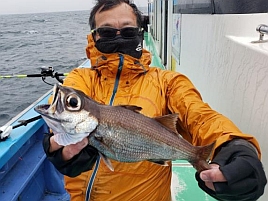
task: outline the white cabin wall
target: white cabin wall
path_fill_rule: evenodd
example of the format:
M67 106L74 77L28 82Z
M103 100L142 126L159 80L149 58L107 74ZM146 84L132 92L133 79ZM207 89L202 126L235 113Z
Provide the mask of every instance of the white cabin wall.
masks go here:
M218 15L205 15L183 14L181 21L181 44L180 65L178 61L175 70L188 76L200 92L203 98L211 107L229 118L240 128L242 132L254 135L259 141L262 151L262 159L267 176L268 174L268 75L268 43L256 44L251 44L250 41L259 39L259 35L256 31L256 27L260 24L268 24L268 14ZM268 188L266 188L265 195L260 199L261 201L268 200ZM268 39L268 35L264 35L264 39Z

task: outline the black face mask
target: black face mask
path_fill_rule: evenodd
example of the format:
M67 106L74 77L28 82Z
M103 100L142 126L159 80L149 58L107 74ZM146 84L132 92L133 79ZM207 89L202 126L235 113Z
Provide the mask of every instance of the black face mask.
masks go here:
M104 53L114 53L118 52L119 53L126 54L139 59L141 57L142 53L142 44L143 40L141 35L139 35L133 38L124 38L120 35L115 36L117 37L111 39L109 38L102 38L98 39L95 43L96 48L101 52Z

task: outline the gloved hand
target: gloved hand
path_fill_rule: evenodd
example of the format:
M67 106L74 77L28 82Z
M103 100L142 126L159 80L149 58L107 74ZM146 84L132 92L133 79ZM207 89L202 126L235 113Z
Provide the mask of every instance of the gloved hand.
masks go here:
M65 161L62 156L62 153L63 147L51 153L49 152L50 146L50 138L54 135L46 133L43 139L43 147L48 159L56 168L61 173L70 177L74 177L77 176L83 172L90 170L93 166L96 160L98 155L98 151L93 147L89 145L82 149L82 151L69 160Z
M266 176L263 168L262 164L258 158L255 147L250 143L245 140L241 139L235 139L224 145L221 148L211 163L218 164L219 168L226 180L227 181L221 182L213 182L215 191L214 191L207 187L205 182L200 178L200 173L196 173L196 178L198 182L199 187L207 193L218 200L225 201L254 201L258 199L264 192L264 188L267 182ZM210 177L206 179L213 181L213 176L205 175Z

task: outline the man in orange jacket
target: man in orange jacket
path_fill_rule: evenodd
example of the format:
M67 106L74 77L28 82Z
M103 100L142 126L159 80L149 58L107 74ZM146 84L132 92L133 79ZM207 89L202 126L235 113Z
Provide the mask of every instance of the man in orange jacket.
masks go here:
M219 200L256 200L263 194L266 183L266 177L260 159L260 149L258 143L254 137L243 133L227 118L211 109L208 104L204 103L199 93L187 77L182 74L157 68L149 67L151 57L149 52L142 48L143 33L141 27L141 14L135 5L127 0L98 0L91 12L89 22L93 32L88 37L87 55L91 62L91 68L74 69L66 78L63 85L80 90L100 103L112 105L136 105L143 108L142 114L152 117L174 113L179 113L178 131L184 138L194 145L205 145L217 141L212 158L211 169L196 174L196 178L200 187L209 194ZM44 149L49 159L59 171L65 175L65 187L70 194L72 201L88 200L97 201L126 201L130 200L159 201L170 201L171 166L161 166L147 161L135 163L121 163L117 161L112 161L114 172L110 171L99 157L96 149L88 145L88 138L84 139L80 142L63 147L55 143L53 135L46 135L44 139Z

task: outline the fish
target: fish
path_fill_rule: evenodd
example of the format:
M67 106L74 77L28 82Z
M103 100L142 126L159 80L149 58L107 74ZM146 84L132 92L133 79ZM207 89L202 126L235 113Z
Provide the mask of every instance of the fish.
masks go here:
M202 146L194 146L183 138L178 132L176 128L179 115L175 113L152 118L141 114L142 108L135 105L124 105L112 106L99 103L91 98L81 91L68 87L56 84L53 91L53 100L51 104L46 104L35 106L35 111L41 115L47 124L52 130L55 136L55 141L64 146L78 142L87 137L90 145L96 148L110 170L114 171L110 159L126 163L145 161L149 161L161 165L167 165L167 161L182 160L186 160L199 172L210 169L208 161L214 148L215 142Z

